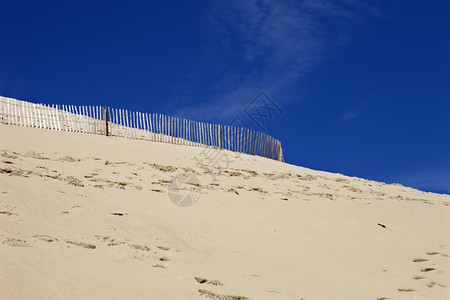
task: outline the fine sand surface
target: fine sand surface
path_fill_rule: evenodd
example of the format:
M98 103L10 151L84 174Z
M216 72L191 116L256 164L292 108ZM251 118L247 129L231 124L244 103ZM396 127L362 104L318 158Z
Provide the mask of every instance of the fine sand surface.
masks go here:
M219 300L260 299L450 299L450 196L423 192L396 184L386 184L338 174L316 171L263 158L223 151L217 153L228 155L229 165L206 160L201 148L91 135L0 125L0 299L215 299ZM186 207L177 206L168 198L186 194L192 189L195 196L201 190L200 198L194 205ZM173 178L184 173L193 175L197 182L181 185L179 191L169 188Z

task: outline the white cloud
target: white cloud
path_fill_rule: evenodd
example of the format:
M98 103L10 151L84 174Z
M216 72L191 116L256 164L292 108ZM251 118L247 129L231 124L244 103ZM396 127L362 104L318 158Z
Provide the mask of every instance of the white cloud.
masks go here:
M226 120L240 112L261 89L271 94L276 102L292 101L300 98L289 96L284 92L296 85L297 91L299 79L308 74L310 70L329 55L328 47L337 40L348 40L348 34L345 30L345 23L358 16L356 11L367 10L368 6L346 0L339 6L335 2L306 0L302 1L240 0L214 1L207 23L209 29L208 34L212 37L220 37L220 45L206 45L207 49L217 53L217 68L221 68L221 74L213 87L209 87L211 91L211 101L182 107L175 114L206 120ZM187 90L193 87L188 82L178 90ZM342 31L333 29L330 34L330 27L344 26ZM195 75L190 74L189 80L195 79ZM323 16L329 18L324 22ZM203 70L195 70L192 72L200 72Z
M359 114L353 111L349 111L345 113L342 118L344 122L347 122L351 120L352 119L356 118L358 115Z

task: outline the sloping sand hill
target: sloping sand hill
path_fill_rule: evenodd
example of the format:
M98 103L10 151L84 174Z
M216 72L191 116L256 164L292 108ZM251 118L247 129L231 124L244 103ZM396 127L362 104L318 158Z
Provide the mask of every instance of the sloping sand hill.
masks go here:
M263 158L222 151L229 160L225 166L206 159L202 148L91 135L0 125L0 299L216 299L220 300L259 299L450 299L450 196L424 192L394 184L390 185L358 178L312 170ZM186 202L191 194L195 203ZM183 184L184 174L191 179Z

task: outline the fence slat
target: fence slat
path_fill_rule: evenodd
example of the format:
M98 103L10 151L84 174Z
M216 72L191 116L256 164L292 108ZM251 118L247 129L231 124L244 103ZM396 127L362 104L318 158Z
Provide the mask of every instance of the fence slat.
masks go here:
M47 105L47 109L49 121L49 129L54 130L55 130L56 126L55 128L55 123L53 117L54 119L53 113L53 109L52 105Z
M56 128L55 116L54 115L53 105L48 105L47 108L49 117L49 121L50 125L49 127L51 130L55 130Z
M27 127L26 117L25 110L25 104L24 102L20 102L20 106L22 113L21 111L21 116L22 122L20 123L24 124L21 126L25 126Z
M71 120L72 118L74 132L78 132L78 127L77 116L75 106L71 105L70 108L71 106Z
M28 122L28 127L33 127L33 121L31 116L30 103L26 103L26 110Z
M42 117L42 121L43 127L41 128L45 129L47 128L46 123L45 107L44 106L41 102L39 105L41 117Z
M12 115L11 113L10 104L10 100L11 99L7 98L7 110L6 110L7 112L8 120L7 124L10 125L12 125L11 120Z
M17 125L21 126L21 124L18 111L18 101L14 99L13 100L14 116L14 123Z
M51 126L51 121L50 117L49 108L46 104L43 104L43 109L45 121L46 121L46 125L45 129L52 129Z
M72 132L73 130L73 126L71 120L70 110L70 106L66 105L65 104L66 117L67 131L68 131Z

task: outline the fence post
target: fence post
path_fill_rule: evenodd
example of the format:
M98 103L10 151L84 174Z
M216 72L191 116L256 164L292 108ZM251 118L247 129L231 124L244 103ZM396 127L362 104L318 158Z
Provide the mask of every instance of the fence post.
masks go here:
M104 112L105 128L105 135L108 136L108 109L105 105L104 108Z
M222 149L222 126L223 125L219 124L219 149Z

